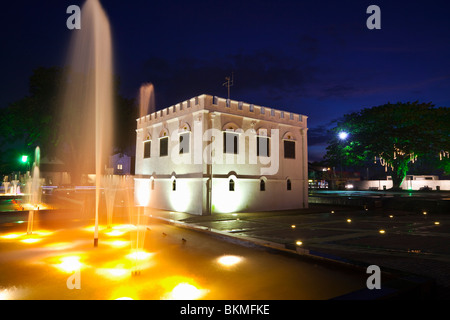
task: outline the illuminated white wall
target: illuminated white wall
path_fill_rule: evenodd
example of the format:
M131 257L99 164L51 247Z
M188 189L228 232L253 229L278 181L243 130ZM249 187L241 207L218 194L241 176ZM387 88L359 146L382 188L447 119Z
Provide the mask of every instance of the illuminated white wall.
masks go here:
M280 210L308 207L307 194L307 129L305 116L233 101L228 104L226 100L219 98L213 102L213 96L202 95L176 105L137 119L136 158L136 188L135 195L137 202L140 192L149 193L149 206L161 209L199 214L224 213L230 212ZM239 155L223 153L223 132L228 130L239 133ZM267 132L270 142L270 157L255 157L255 133ZM190 132L189 154L178 155L178 136L175 132ZM285 159L283 143L284 139L295 141L295 159ZM169 137L169 151L168 156L159 157L159 140L164 137ZM147 139L151 141L150 158L144 158L144 143ZM231 176L235 181L235 191L229 191L229 180ZM266 179L266 191L260 191L260 178ZM291 182L292 190L287 190L286 185L288 178ZM213 143L208 133L215 135ZM176 180L176 189L173 190L173 180ZM212 190L208 187L212 177Z
M405 179L400 187L404 190L420 190L421 188L428 187L434 190L450 190L450 180L407 180ZM353 185L353 189L358 190L370 190L368 189L377 190L383 190L384 188L388 189L392 188L393 184L392 180L366 180L364 181L358 181L348 182Z

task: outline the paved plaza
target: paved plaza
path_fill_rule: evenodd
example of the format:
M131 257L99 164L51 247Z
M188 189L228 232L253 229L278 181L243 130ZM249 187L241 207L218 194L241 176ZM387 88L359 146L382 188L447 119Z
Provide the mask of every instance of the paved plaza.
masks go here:
M201 230L236 241L252 243L263 246L349 263L376 264L383 270L397 270L432 279L436 285L434 297L446 299L450 298L450 241L450 215L441 213L425 212L411 212L388 209L367 209L312 204L308 210L226 214L207 216L195 216L181 213L162 211L155 211L153 215L170 223ZM301 240L301 245L295 244Z

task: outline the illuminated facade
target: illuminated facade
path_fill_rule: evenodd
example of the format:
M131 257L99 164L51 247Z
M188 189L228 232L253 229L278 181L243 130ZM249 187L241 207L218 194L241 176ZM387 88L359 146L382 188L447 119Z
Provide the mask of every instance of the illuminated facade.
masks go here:
M219 213L280 210L308 208L307 128L307 120L306 116L207 95L201 95L137 119L137 129L135 195L138 204L161 209L203 215Z

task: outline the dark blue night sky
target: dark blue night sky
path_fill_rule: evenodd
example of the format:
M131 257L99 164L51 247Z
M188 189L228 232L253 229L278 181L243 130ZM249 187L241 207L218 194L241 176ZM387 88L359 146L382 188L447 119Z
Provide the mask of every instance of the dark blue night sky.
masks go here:
M410 101L432 102L438 106L450 106L450 3L446 1L280 1L215 1L112 1L103 0L102 3L110 19L114 40L115 72L120 76L123 96L136 97L140 84L151 81L155 87L157 108L163 108L188 98L204 93L226 97L225 78L234 72L234 84L230 98L307 115L309 124L310 161L320 160L324 149L327 129L332 121L347 113L389 102ZM72 4L82 5L83 1L47 0L2 4L0 30L2 42L0 53L1 75L0 108L27 95L28 79L34 69L40 66L63 65L71 33L66 27L66 8ZM381 30L370 30L366 28L367 8L372 3L381 8Z

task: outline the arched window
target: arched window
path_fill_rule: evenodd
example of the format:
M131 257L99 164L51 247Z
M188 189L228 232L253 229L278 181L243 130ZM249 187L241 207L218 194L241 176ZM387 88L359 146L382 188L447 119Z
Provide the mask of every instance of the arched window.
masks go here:
M144 159L150 158L151 156L151 140L146 140L148 141L144 141Z
M173 179L172 184L172 191L176 191L176 179Z
M260 191L265 191L265 182L262 178L260 181Z
M235 181L232 179L230 179L229 182L229 191L235 191Z
M288 178L286 184L287 182L287 189L288 191L292 190L292 186L290 178L289 180Z

